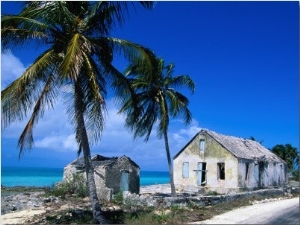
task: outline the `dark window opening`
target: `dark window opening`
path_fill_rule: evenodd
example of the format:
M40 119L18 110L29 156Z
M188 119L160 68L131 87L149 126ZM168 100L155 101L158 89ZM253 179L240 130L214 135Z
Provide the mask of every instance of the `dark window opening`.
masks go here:
M249 170L249 163L246 163L245 166L245 180L248 180L248 178L249 174L248 176Z
M206 184L206 163L204 162L199 162L198 165L198 185L205 186Z
M218 168L218 179L223 180L225 180L225 163L219 163L217 164Z

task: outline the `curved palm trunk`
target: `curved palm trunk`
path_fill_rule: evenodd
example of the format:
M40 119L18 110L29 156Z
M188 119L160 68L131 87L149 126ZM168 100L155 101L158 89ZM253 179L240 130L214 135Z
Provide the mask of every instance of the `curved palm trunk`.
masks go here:
M94 179L94 169L92 163L89 143L84 120L83 107L83 103L80 97L81 90L80 86L75 84L75 108L77 127L77 133L79 137L78 138L80 139L80 143L83 153L85 165L87 181L88 190L89 194L89 198L91 203L94 221L94 223L99 224L103 224L107 223L107 221L102 212L101 209L98 198L96 190L96 187Z
M171 158L170 153L168 141L168 137L167 132L164 132L165 147L166 149L168 164L170 177L171 191L171 195L172 197L176 197L176 193L174 181L173 171L173 167Z

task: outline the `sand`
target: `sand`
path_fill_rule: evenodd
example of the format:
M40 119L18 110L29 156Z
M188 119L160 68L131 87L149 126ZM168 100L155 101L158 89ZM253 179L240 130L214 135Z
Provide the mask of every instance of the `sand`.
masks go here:
M8 213L3 215L1 215L1 224L28 224L28 222L27 221L35 215L44 213L46 211L43 209L34 210L30 209L26 209L28 210L17 211L19 212Z

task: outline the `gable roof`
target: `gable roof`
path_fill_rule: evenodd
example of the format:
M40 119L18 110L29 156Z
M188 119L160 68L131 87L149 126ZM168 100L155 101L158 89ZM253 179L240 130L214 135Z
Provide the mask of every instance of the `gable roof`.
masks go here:
M283 160L266 148L256 141L255 141L248 139L221 134L205 129L203 129L195 135L192 139L182 150L178 152L174 159L200 134L207 134L235 156L235 157L239 158L248 159L256 160L254 159L265 161L263 160L272 161L279 161L285 163Z
M107 157L100 155L97 154L92 157L91 156L92 163L94 167L104 167L112 164L116 162L120 159L125 157L126 158L130 161L130 163L139 168L139 166L133 161L128 157L124 155L121 157L120 158L116 157ZM85 163L84 162L84 158L82 157L79 158L70 163L70 165L75 165L76 167L80 167L84 168Z

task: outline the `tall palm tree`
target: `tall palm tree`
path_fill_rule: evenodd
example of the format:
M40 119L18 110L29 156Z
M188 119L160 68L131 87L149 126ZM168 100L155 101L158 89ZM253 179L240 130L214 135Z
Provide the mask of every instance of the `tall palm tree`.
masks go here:
M125 40L108 37L110 31L118 24L124 22L124 13L128 13L127 6L130 2L110 2L106 1L96 2L81 1L77 2L63 1L51 1L47 2L26 2L18 15L8 15L2 16L1 41L3 49L21 47L30 42L40 46L48 47L21 76L13 82L1 93L2 109L2 120L5 128L14 121L25 119L30 114L29 120L19 139L18 144L20 151L19 158L27 150L33 149L33 128L43 114L46 109L54 107L54 103L63 87L67 86L73 89L67 94L70 99L67 103L67 111L74 128L78 145L78 153L83 152L90 199L95 223L102 223L106 221L101 211L94 181L94 169L91 161L90 144L98 141L103 129L104 122L106 83L118 80L121 87L129 84L122 74L112 64L114 52L122 53L128 60L138 56L143 58L144 62L150 50L142 46ZM154 2L140 2L146 9L150 9L154 6ZM115 88L116 94L119 89Z
M145 141L147 142L150 136L153 127L158 120L157 134L159 138L164 138L166 152L169 170L172 196L176 196L173 174L173 168L170 153L168 137L168 130L170 117L182 116L186 125L192 120L191 113L188 108L189 101L185 96L175 89L181 86L187 86L193 93L195 88L194 82L186 75L172 76L174 68L173 64L166 65L165 67L163 59L155 58L152 57L152 69L150 70L143 65L140 60L137 59L132 61L125 72L126 77L130 79L132 86L136 93L136 98L123 99L123 104L119 113L126 113L126 126L134 132L134 138L145 136ZM138 105L138 108L132 107Z

